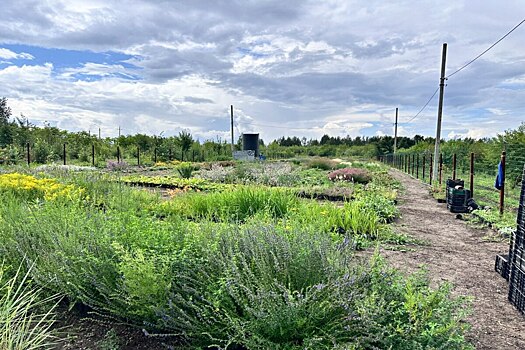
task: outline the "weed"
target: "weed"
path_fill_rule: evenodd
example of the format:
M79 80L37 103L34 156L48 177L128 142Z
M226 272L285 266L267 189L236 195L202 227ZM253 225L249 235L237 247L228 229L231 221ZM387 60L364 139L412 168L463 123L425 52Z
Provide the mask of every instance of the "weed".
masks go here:
M103 339L98 343L100 350L119 350L120 348L120 341L118 337L118 336L113 328L112 328L108 331L107 331Z

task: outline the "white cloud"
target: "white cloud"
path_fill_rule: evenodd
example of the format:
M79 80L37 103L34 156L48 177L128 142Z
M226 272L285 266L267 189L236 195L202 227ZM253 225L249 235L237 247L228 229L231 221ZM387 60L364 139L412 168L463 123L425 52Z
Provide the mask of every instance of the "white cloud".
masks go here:
M80 61L66 68L50 63L0 68L0 95L8 97L15 113L21 112L36 120L55 120L58 125L74 129L89 128L92 123L102 124L108 133L116 133L116 124L126 125L129 132L174 133L185 127L201 137L225 137L229 128L229 104L235 104L239 131L260 131L265 141L282 135L320 137L325 133L342 136L391 134L395 107L400 107L400 135L435 134L436 98L419 117L405 124L417 112L437 86L442 42L449 42L447 73L451 72L485 49L521 19L522 5L521 0L510 0L504 3L456 1L437 7L434 0L388 2L377 0L278 1L182 2L139 0L131 2L97 0L88 2L80 0L6 1L0 14L0 43L102 52L111 50L134 55L128 62L112 63ZM520 124L525 113L525 54L520 50L523 26L473 64L447 82L443 126L445 135L489 136ZM30 54L0 47L0 62L34 58ZM139 69L129 69L128 64L136 65ZM391 18L407 18L397 22Z
M35 58L30 54L26 53L16 53L8 49L4 48L0 48L0 59L10 60L17 59L31 60Z

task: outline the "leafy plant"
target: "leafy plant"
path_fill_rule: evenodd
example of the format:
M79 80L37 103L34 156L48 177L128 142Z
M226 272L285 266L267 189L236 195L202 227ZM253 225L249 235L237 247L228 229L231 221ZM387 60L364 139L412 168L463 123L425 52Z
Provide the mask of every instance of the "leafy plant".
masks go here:
M195 169L193 165L189 163L182 163L177 168L176 167L177 171L182 178L187 179L191 178L192 174L194 170Z

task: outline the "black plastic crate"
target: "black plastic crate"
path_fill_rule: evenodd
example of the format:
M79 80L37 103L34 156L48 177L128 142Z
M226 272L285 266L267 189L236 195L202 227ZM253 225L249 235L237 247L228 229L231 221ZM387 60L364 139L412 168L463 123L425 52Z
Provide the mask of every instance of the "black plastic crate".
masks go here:
M509 302L515 306L521 313L525 313L525 272L521 269L516 266L512 266L510 273L509 280L509 291L508 298Z
M497 272L504 278L508 281L509 279L509 267L508 260L509 256L501 254L496 256L495 265L495 271Z
M458 186L464 187L464 180L458 179L454 180L449 178L446 182L446 187L448 188L452 187L453 189L454 187L460 185Z
M447 208L450 212L455 213L467 213L469 208L464 205L455 205L447 204Z

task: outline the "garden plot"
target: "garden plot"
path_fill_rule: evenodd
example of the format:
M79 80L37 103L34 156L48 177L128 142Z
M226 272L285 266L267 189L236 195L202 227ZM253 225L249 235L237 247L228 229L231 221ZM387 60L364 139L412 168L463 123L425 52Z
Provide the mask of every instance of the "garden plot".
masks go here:
M471 348L464 338L465 303L462 299L452 298L446 286L431 289L423 274L407 276L392 269L376 254L369 258L358 257L354 251L379 244L403 244L411 241L407 236L394 233L388 223L398 215L394 203L398 184L379 165L361 164L370 178L366 182L329 180L328 174L335 169L324 169L321 161L276 165L292 170L275 177L267 168L250 170L250 165L233 166L233 177L211 180L203 172L191 171L212 187L201 191L189 190L168 200L152 193L127 186L115 179L122 178L121 173L105 174L76 172L0 175L2 198L0 202L0 253L4 260L5 276L12 276L18 267L31 278L31 286L62 297L71 305L81 305L112 322L124 322L176 348L249 349L341 349L380 348L415 349L433 347L451 349ZM352 200L340 205L297 197L297 190L313 186L352 188ZM51 183L52 191L31 185ZM182 174L166 169L182 182Z

